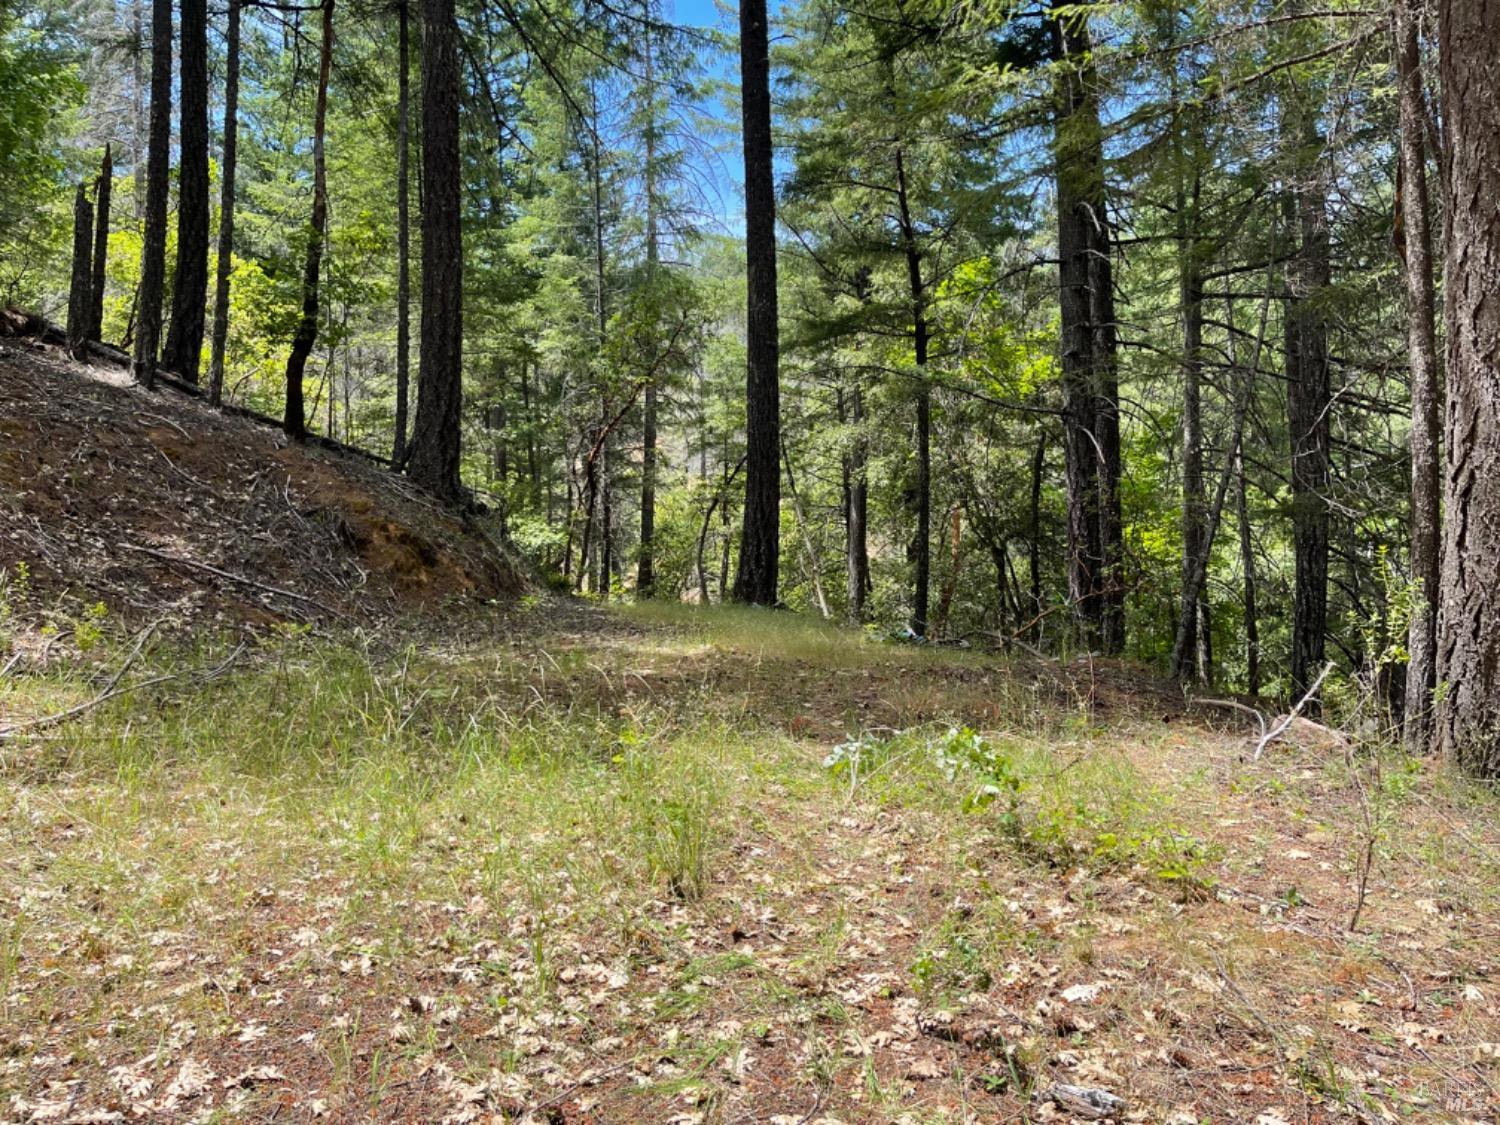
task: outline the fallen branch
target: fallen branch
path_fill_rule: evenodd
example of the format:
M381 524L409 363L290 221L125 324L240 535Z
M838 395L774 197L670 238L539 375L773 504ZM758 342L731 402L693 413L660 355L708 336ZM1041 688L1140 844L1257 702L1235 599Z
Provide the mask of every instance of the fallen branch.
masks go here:
M1195 698L1189 697L1188 704L1193 705L1217 706L1237 710L1253 716L1258 722L1262 739L1266 737L1267 727L1266 716L1259 710L1234 700L1225 699Z
M133 684L118 686L121 679L140 653L146 637L156 629L156 622L143 631L130 655L101 692L89 700L62 711L0 729L0 741L5 741L18 734L58 725L84 714L108 701L138 690L192 675L201 683L208 683L222 675L245 650L246 645L242 642L217 666L192 673L164 673Z
M1252 761L1259 761L1265 749L1290 727L1306 705L1317 693L1326 678L1334 668L1334 663L1329 661L1304 695L1286 716L1271 730L1262 736L1253 755Z
M120 681L133 665L143 649L146 641L158 626L159 621L150 624L139 633L129 654L102 690L92 699L61 712L16 724L0 729L0 741L19 733L58 724L94 708L108 700L144 684L117 690ZM150 682L159 682L167 676Z
M166 463L170 469L180 477L196 487L206 492L222 502L228 503L225 497L213 488L189 474L179 466L159 447L148 440L148 444Z
M179 673L159 675L140 682L104 692L85 702L64 711L0 729L0 741L8 740L17 734L56 725L78 716L112 699L142 688L179 678Z
M192 443L194 438L179 424L164 416L150 412L138 411L134 413L136 417L152 419L162 422L175 430L186 440Z
M169 563L173 563L200 570L230 581L237 582L285 598L298 601L332 613L347 620L349 616L331 605L314 598L252 579L203 563L173 555L147 547L123 542L116 545L121 549L142 553Z

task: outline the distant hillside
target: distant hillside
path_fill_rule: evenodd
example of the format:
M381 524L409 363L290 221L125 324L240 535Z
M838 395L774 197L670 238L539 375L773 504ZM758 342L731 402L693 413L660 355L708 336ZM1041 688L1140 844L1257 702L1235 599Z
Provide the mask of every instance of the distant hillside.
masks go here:
M131 617L164 615L237 624L334 618L369 620L413 610L436 611L462 601L513 597L526 583L517 566L483 527L440 506L372 458L319 446L291 446L278 431L247 417L221 413L174 389L145 392L118 365L73 363L61 349L31 335L0 339L0 569L26 563L34 596L102 600L115 612Z

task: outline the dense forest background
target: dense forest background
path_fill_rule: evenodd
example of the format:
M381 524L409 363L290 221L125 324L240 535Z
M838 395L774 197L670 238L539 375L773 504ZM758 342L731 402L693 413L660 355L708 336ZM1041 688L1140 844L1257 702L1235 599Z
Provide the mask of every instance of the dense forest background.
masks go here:
M739 58L732 11L690 23L659 0L467 0L433 33L441 2L183 3L46 0L0 13L0 300L63 321L79 252L100 278L77 305L98 339L140 352L142 263L164 277L165 367L233 402L405 464L429 341L417 345L424 311L462 329L461 481L555 582L594 597L729 598L739 565L747 461L779 475L776 598L794 608L934 641L1123 653L1184 678L1300 699L1334 663L1323 694L1390 725L1430 710L1437 553L1437 355L1431 239L1444 223L1435 156L1444 140L1426 65L1436 30L1423 8L1220 0L1181 6L1143 0L1048 9L1028 4L789 0L770 11L773 165L741 173ZM779 341L779 431L746 439L745 188L775 177L772 345ZM424 225L446 206L424 189L424 117L438 54L455 70L462 281L445 285L424 268ZM150 263L148 152L172 167L161 253ZM153 41L175 38L170 107L152 98ZM170 151L147 141L159 112ZM439 304L459 287L463 319Z

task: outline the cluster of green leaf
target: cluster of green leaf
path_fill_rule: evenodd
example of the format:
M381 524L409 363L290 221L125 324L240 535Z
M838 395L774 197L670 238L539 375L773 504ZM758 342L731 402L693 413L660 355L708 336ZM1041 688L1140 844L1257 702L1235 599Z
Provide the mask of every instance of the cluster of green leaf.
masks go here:
M1333 385L1328 636L1343 666L1356 675L1395 664L1405 615L1407 410L1399 286L1389 240L1394 195L1390 72L1376 18L1343 2L1317 14L1228 0L1169 9L1149 0L1085 9L799 0L780 9L777 44L783 465L781 600L896 632L914 613L920 417L930 410L930 638L1015 641L1059 652L1073 644L1061 386L1053 149L1059 64L1049 32L1059 18L1087 19L1095 48L1087 63L1101 105L1106 225L1113 236L1124 473L1122 482L1129 655L1164 663L1180 611L1185 545L1185 277L1199 279L1202 470L1208 495L1230 473L1203 598L1204 656L1229 683L1275 688L1286 673L1293 585L1291 435L1285 391L1296 222L1287 201L1309 168L1329 177L1330 282L1302 299L1326 323ZM659 597L723 599L736 562L744 423L743 262L735 196L732 92L723 90L729 40L703 29L675 27L655 0L621 6L461 3L464 57L464 479L557 583L602 597L634 589L646 523ZM92 0L66 26L54 4L35 16L0 15L0 198L4 294L50 311L62 303L69 180L86 177L106 139L118 152L104 335L117 343L130 336L138 268L141 45L131 14ZM312 429L384 454L393 442L396 365L395 26L385 12L340 6L328 135L329 225L318 348L308 368ZM237 210L226 387L233 400L276 415L296 318L309 210L312 16L300 9L246 8ZM861 608L848 599L850 490L867 481L869 571ZM1240 397L1247 399L1241 455L1228 446Z

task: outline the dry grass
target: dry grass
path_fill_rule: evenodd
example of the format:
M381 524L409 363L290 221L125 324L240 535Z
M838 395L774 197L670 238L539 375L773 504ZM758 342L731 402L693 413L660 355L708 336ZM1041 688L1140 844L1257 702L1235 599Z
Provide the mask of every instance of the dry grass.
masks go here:
M1170 694L1117 668L1019 663L884 645L782 615L655 608L603 615L545 606L492 621L494 640L391 646L289 632L206 683L185 677L112 702L57 730L0 744L0 1111L20 1120L154 1119L919 1122L1064 1117L1037 1096L1056 1081L1111 1089L1136 1120L1492 1119L1497 1112L1496 804L1433 766L1363 747L1352 758L1371 797L1377 857L1359 932L1348 933L1364 824L1346 755L1315 743L1283 745L1249 764L1242 736L1185 716ZM0 725L90 698L122 656L124 639L0 682ZM128 678L216 666L229 647L207 642L194 652L154 645Z

